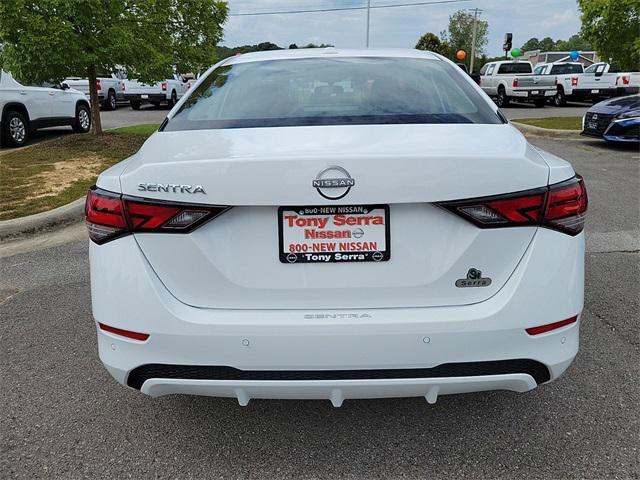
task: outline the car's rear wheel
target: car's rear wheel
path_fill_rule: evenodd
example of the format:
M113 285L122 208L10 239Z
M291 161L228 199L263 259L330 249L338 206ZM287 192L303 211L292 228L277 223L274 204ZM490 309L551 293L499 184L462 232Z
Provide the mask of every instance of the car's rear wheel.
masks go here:
M173 90L171 94L171 97L168 103L169 108L173 108L176 105L177 101L177 94L175 90Z
M140 101L132 100L131 99L130 104L132 109L135 110L139 110L141 106L141 102Z
M20 147L26 144L29 136L29 126L27 121L21 113L16 111L9 111L6 116L3 122L3 136L8 146L13 147Z
M77 107L76 112L76 117L75 122L73 126L73 130L77 133L85 133L89 131L91 127L91 116L89 108L86 105L82 104Z
M566 98L562 89L559 88L556 93L553 99L554 105L558 107L562 107L566 105Z
M104 101L104 106L106 110L115 110L117 106L117 101L115 91L109 89L107 98L105 102Z
M500 87L498 91L497 99L496 101L497 105L501 108L506 107L509 105L509 99L506 94L504 88Z

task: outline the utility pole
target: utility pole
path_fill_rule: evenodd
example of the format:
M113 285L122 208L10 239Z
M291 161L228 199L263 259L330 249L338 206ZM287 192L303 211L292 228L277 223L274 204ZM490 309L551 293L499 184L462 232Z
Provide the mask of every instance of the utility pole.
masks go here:
M366 19L366 48L369 48L369 43L370 23L370 14L371 0L367 0Z
M472 43L471 50L470 65L469 73L473 73L474 64L476 48L477 30L477 16L483 11L477 8L469 10L474 13L474 21L473 26Z

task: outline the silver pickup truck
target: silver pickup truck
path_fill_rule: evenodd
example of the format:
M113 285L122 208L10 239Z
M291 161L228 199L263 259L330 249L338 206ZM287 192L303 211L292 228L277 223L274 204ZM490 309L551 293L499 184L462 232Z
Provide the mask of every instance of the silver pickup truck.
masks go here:
M505 60L485 64L480 71L480 85L484 92L495 99L499 107L505 107L513 100L532 102L538 107L544 107L547 99L553 97L556 92L555 79L549 76L533 75L533 68L529 61Z

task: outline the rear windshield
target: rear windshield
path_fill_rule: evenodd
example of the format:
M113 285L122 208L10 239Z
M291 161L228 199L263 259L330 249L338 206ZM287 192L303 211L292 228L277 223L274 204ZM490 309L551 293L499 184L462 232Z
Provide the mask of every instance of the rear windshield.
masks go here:
M460 69L443 61L405 58L361 58L323 58L293 59L251 62L219 67L206 77L164 127L168 131L180 130L288 126L406 123L504 123L467 80Z
M498 71L498 74L513 74L532 73L532 66L528 63L515 62L513 63L509 63L501 64Z
M565 64L561 65L554 65L551 70L550 74L564 74L583 73L583 66L579 64Z

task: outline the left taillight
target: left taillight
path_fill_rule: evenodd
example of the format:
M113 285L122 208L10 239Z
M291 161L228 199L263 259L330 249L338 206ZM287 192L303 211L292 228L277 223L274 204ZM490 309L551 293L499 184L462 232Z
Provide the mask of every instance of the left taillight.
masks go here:
M230 207L224 206L210 206L182 203L174 203L127 196L93 187L87 193L85 208L86 222L90 238L96 243L101 244L128 234L137 232L186 233L190 232L204 223L226 211Z
M519 226L541 226L553 229L571 235L576 235L583 230L585 221L588 202L587 192L582 177L577 176L569 180L553 185L524 192L443 203L437 204L470 221L481 228L495 228Z

